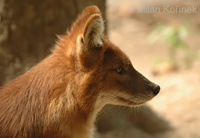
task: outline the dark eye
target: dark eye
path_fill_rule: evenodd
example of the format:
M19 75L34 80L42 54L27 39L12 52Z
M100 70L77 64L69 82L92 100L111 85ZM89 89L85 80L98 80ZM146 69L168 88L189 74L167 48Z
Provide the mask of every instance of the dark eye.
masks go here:
M117 73L122 74L124 73L124 71L122 67L117 67L116 70Z

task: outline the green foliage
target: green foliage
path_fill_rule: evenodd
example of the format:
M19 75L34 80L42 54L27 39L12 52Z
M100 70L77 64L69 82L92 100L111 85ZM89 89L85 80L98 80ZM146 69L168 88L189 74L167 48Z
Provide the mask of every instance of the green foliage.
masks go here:
M193 61L197 54L198 53L193 52L185 41L186 38L189 34L189 30L187 26L181 24L174 26L168 26L160 24L157 24L153 26L153 29L148 38L150 42L155 42L159 40L164 40L168 45L170 62L171 62L175 65L177 65L176 55L180 50L184 55L183 61L186 67L190 67Z

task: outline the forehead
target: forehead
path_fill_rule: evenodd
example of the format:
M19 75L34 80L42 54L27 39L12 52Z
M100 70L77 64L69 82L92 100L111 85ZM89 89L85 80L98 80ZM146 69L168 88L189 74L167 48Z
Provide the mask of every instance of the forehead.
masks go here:
M104 53L104 62L110 62L110 64L116 64L120 65L119 64L124 66L128 65L127 66L131 64L130 60L129 59L125 53L119 49L120 48L111 43L107 42L106 44L107 46L105 47L107 47Z

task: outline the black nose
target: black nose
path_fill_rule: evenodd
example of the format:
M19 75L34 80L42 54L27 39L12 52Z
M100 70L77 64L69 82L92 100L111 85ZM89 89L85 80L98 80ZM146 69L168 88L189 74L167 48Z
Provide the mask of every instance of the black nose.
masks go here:
M158 94L160 90L160 86L159 85L155 85L153 88L153 92L155 96L156 95Z

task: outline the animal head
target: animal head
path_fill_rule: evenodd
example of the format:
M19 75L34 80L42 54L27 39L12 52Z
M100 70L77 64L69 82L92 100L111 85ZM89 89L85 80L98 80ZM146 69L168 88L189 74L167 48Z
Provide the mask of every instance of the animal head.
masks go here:
M104 22L100 13L99 9L95 6L91 6L86 8L74 23L71 29L65 37L69 38L65 43L66 39L62 37L59 46L64 48L65 56L71 61L69 66L73 66L73 69L79 77L76 77L77 90L74 95L82 102L90 101L90 105L91 100L95 101L95 106L100 108L106 104L124 105L133 107L144 103L152 98L159 93L160 87L150 81L137 71L133 66L130 60L125 53L121 51L118 47L110 42L103 33L104 31ZM66 46L67 42L68 46ZM70 42L71 46L69 46Z

